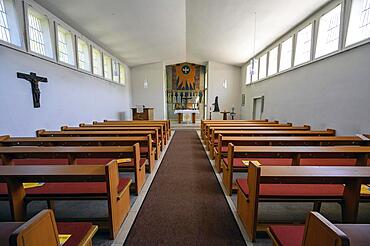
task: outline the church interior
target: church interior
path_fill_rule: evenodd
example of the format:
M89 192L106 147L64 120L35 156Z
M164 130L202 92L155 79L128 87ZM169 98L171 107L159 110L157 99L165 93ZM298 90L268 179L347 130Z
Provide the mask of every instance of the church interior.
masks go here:
M0 0L0 246L53 246L186 245L363 246L370 244L370 0L312 0L308 1L278 0L274 1L222 0Z

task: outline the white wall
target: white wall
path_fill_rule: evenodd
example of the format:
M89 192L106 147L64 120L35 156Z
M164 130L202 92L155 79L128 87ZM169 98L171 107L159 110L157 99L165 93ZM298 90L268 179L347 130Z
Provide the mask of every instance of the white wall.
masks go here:
M238 117L240 116L241 94L241 68L239 67L210 61L208 64L208 104L211 105L213 104L216 96L218 96L220 111L231 111L233 106L235 107L235 111ZM212 113L212 119L221 119L223 114L217 113ZM227 79L227 88L223 88L223 81ZM212 105L212 110L214 108Z
M130 69L126 67L127 75L127 85L124 87L53 63L0 45L0 134L8 134L16 136L33 136L36 129L44 128L49 129L58 129L63 125L76 125L82 122L90 122L94 120L113 119L119 119L122 113L127 116L131 114L129 110L131 97L130 92ZM49 81L47 84L40 83L41 97L41 107L37 109L33 108L32 96L30 83L25 80L17 79L17 72L21 72L25 73L36 72L37 75L47 77Z
M370 45L369 44L332 56L328 58L293 70L249 86L244 85L245 78L242 79L242 93L246 93L246 107L242 107L242 118L247 119L252 118L253 98L261 95L265 95L265 105L263 117L283 121L288 121L297 124L309 124L314 128L318 129L333 128L337 130L338 135L344 135L370 132L370 71L369 67L370 61ZM245 76L245 66L242 70L242 76Z
M166 119L167 117L165 101L165 92L166 88L165 79L165 68L163 63L159 62L160 63L155 63L137 66L131 68L132 88L132 105L144 105L147 107L154 107L154 119L159 120ZM144 88L144 82L146 79L148 82L148 88Z

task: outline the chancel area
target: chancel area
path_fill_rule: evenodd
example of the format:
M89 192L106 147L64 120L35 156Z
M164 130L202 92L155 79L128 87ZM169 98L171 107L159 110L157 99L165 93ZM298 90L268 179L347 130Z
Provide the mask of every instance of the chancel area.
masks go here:
M202 0L0 0L0 246L7 246L234 245L317 246L370 246L370 0L250 1Z

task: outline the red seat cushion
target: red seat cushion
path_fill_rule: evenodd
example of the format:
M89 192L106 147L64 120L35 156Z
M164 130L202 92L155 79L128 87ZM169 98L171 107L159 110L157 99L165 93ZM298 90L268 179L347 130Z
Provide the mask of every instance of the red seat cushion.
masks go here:
M308 159L301 159L300 161L300 165L303 166L353 166L356 164L356 160L354 159L325 159L312 158Z
M36 159L15 159L14 162L15 165L68 165L68 160L66 159L40 159L34 158Z
M271 233L275 239L279 244L279 245L286 246L301 246L304 236L304 226L287 225L277 225L273 226L269 227Z
M45 195L51 196L54 195L84 195L82 194L91 195L99 195L99 196L107 194L106 187L106 182L77 182L73 183L71 182L69 183L46 183L42 186L33 188L26 189L26 194L30 196ZM131 180L130 178L121 178L118 187L118 192L122 191L128 185ZM2 183L0 185L0 195L7 195L7 188L6 184Z
M260 164L264 166L287 166L291 165L291 161L290 159L278 158L277 159L271 158L260 158L256 159L242 158L234 158L234 160L233 167L240 168L245 167L247 166L242 163L243 160L255 160L259 161ZM228 162L227 158L223 158L223 160L228 167Z
M228 151L228 146L222 146L221 149L222 154L223 153L227 153Z
M92 226L92 224L91 223L81 222L75 222L71 223L67 222L61 222L57 223L57 225L58 230L59 234L71 234L71 237L67 240L63 246L75 246L79 245L79 244L86 235Z
M339 198L343 197L344 186L339 184L261 184L259 193L260 197L266 198L285 197L306 197L304 198L311 197L326 197ZM236 181L239 186L244 194L248 197L249 191L247 184L247 179L237 179Z
M140 147L140 153L148 153L149 152L149 148L147 147Z

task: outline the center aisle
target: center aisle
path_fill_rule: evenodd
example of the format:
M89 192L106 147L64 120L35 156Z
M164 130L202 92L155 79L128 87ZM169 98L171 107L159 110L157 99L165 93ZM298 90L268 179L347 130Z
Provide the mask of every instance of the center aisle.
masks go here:
M222 190L217 181L198 136L195 130L176 130L175 134L148 193L125 243L127 245L245 245L242 236L224 197Z

